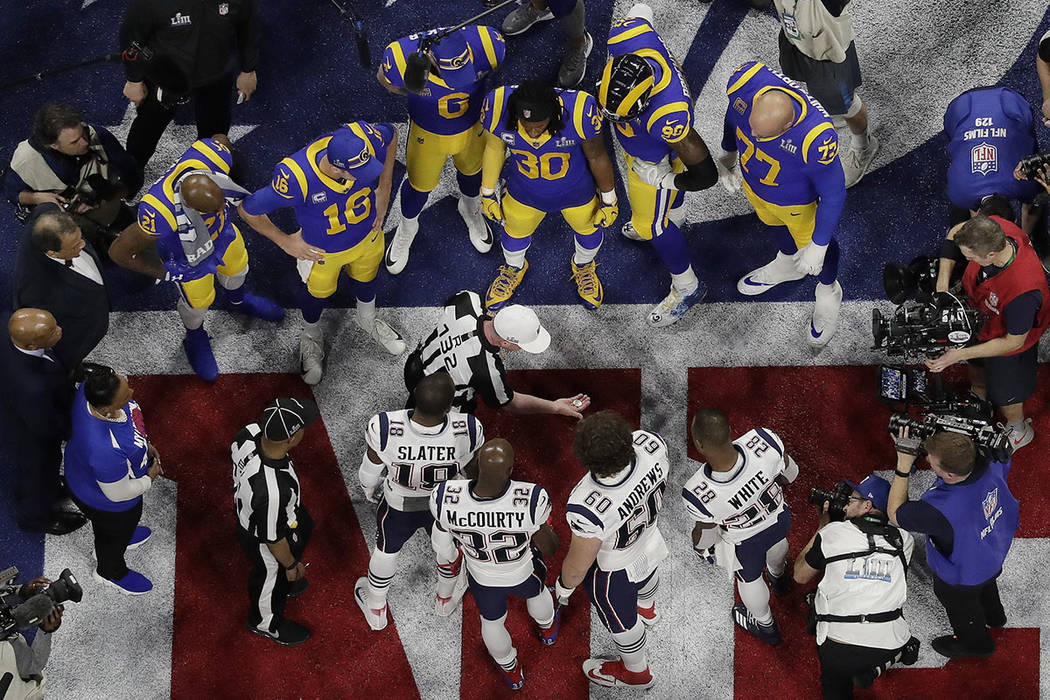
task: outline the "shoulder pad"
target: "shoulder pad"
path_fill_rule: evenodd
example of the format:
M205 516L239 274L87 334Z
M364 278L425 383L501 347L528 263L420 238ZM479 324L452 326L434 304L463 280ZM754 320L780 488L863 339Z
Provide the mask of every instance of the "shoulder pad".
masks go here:
M667 143L675 143L685 138L692 126L692 106L686 101L674 101L658 107L647 117L646 128L647 132Z

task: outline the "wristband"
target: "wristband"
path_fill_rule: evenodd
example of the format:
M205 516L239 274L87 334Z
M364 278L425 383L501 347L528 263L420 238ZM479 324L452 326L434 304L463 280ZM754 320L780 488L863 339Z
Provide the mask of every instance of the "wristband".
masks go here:
M613 205L617 203L617 196L615 190L613 190L606 192L599 192L601 199L602 203L606 205Z
M297 559L295 560L294 560L292 564L284 567L286 571L290 571L294 570L299 564L301 562Z
M483 196L490 196L495 194L495 189L489 188L482 186L480 189L480 194Z
M903 472L898 469L894 470L895 475L904 478L910 478L910 472Z

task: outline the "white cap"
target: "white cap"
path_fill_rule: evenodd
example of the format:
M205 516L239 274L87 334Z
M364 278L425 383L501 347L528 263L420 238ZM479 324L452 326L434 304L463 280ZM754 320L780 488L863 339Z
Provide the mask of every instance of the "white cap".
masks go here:
M544 352L550 345L551 337L548 331L541 325L535 312L527 307L519 305L509 305L500 310L493 319L494 330L501 338L517 345L528 353L537 354Z

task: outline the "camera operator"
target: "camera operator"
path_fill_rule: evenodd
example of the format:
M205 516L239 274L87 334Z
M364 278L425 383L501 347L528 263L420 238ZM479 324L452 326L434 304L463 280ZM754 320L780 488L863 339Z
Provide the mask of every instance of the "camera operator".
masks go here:
M926 360L927 368L939 373L956 362L970 361L971 390L1000 409L1010 429L1010 444L1016 451L1034 440L1034 430L1024 417L1023 402L1032 395L1036 386L1038 342L1050 323L1050 292L1044 271L1027 235L1014 224L998 216L977 215L952 231L944 249L957 245L960 255L968 261L963 274L962 284L972 306L987 316L979 335L979 343L970 347L951 349L935 359ZM942 249L942 258L953 258L953 251Z
M30 645L22 634L16 632L4 639L0 639L0 689L3 700L36 700L43 697L44 685L43 669L49 658L51 647L51 634L60 628L64 605L55 605L52 610L39 624L39 631ZM21 588L19 596L26 598L40 591L51 583L50 578L38 577Z
M121 30L121 47L147 47L153 59L125 60L126 83L122 92L137 108L127 139L127 149L141 168L145 168L161 136L173 118L176 104L184 97L193 99L198 139L229 133L231 121L231 98L235 84L239 102L249 99L256 89L256 66L259 56L261 33L256 0L227 0L219 3L194 0L133 0L128 7ZM176 100L166 99L163 93L172 91L169 85L159 85L158 64L171 64L165 71L168 81L187 84L187 95L176 95ZM239 62L240 71L234 80L233 71Z
M104 253L119 231L135 220L134 213L121 199L137 192L142 183L142 176L137 165L113 135L103 127L85 123L81 111L73 105L61 102L48 102L34 116L32 136L18 144L13 154L5 185L7 197L15 207L18 218L25 222L31 209L41 203L49 202L57 204L73 215L84 234L100 252ZM83 192L90 187L91 193Z
M844 480L840 499L824 502L818 530L799 554L794 566L794 580L804 585L824 572L813 597L809 631L816 634L821 671L822 697L827 698L853 698L853 684L866 688L892 663L914 664L918 654L919 640L912 636L902 610L907 595L906 574L914 544L912 535L890 524L885 513L890 486L883 478L872 475L857 484Z
M918 443L904 427L896 436L897 466L887 505L887 513L891 522L898 526L927 536L926 559L934 575L934 593L945 609L954 634L937 637L932 642L933 649L945 657L987 657L996 649L987 628L1005 626L1006 618L996 583L1018 525L1018 503L1006 483L1011 462L995 462L979 453L970 437L960 433L941 431L927 438L921 446L937 479L918 501L908 501L909 479L919 452Z

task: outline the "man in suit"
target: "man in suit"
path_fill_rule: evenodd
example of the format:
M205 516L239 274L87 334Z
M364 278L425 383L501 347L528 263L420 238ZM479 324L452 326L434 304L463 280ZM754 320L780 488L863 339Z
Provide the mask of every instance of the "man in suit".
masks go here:
M13 276L13 308L31 307L49 311L63 329L63 335L54 348L55 355L67 370L72 370L94 349L108 331L110 305L100 270L99 257L91 246L84 241L81 230L70 216L54 204L42 204L37 206L27 224L28 233L19 253Z
M61 444L69 434L72 393L71 375L52 350L64 335L51 312L36 308L21 308L12 313L8 323L10 342L4 344L6 377L4 396L7 416L5 422L10 431L9 440L17 469L15 495L17 521L22 529L59 535L74 531L87 522L81 513L64 511L60 507L63 497L59 471L62 459Z

